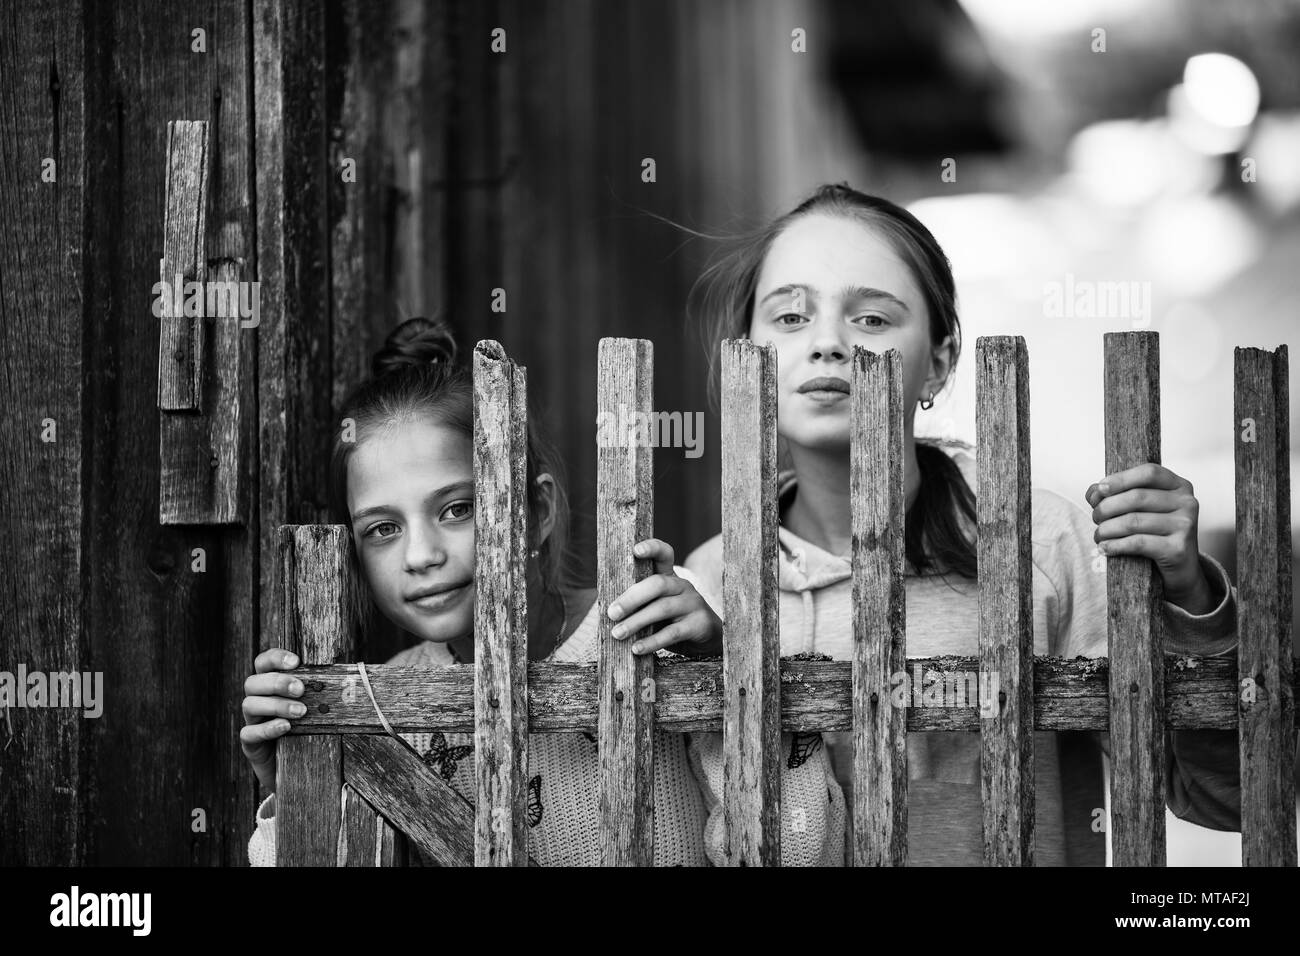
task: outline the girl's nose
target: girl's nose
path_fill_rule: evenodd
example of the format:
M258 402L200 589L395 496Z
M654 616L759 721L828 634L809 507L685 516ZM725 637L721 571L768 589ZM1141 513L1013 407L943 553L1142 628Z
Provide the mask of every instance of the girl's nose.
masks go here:
M438 567L446 561L447 555L436 534L423 528L413 527L408 534L405 556L405 570L419 572L431 567Z
M849 351L842 335L842 325L832 319L821 319L814 328L810 344L809 359L842 362L848 360Z

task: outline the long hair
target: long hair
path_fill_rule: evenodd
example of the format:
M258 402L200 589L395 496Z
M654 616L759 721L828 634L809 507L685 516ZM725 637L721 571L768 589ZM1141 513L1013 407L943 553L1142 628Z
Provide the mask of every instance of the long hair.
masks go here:
M356 387L342 404L341 420L352 419L352 440L345 442L342 428L335 435L329 465L329 503L334 522L351 526L351 517L347 504L347 470L350 457L375 430L399 422L425 417L473 439L473 384L471 368L458 361L456 343L448 325L438 318L414 317L395 328L372 358L370 377ZM530 547L538 549L538 566L544 591L558 590L562 583L569 513L565 483L558 455L530 414L528 421L526 464L528 495L528 538ZM543 472L554 478L553 528L544 541L538 541L542 493L534 481ZM374 606L367 587L358 589L353 613L364 632L373 620ZM351 549L354 575L362 581L355 546Z
M710 395L716 407L720 398L720 354L724 339L748 337L758 277L772 242L798 218L813 214L837 215L857 221L881 233L911 272L922 293L930 319L930 340L935 346L951 335L954 367L960 354L961 338L954 279L948 259L929 230L908 211L884 198L866 195L843 183L823 185L790 211L758 229L733 238L727 249L707 268L692 290L692 312L700 317L708 334ZM954 460L936 444L917 439L916 452L921 481L919 493L905 517L905 555L918 572L952 573L975 579L978 551L962 525L976 526L975 496Z

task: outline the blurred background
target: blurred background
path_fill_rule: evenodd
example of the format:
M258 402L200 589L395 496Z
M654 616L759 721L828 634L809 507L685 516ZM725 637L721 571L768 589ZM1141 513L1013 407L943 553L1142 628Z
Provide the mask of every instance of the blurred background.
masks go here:
M655 452L656 532L684 554L720 530L718 420L708 401L702 329L687 316L688 293L720 242L786 211L820 183L842 180L910 207L937 235L956 271L966 356L932 410L918 414L918 434L974 440L974 342L979 335L1024 335L1030 358L1033 483L1077 502L1103 471L1103 332L1147 327L1161 333L1163 462L1196 486L1202 548L1234 572L1233 347L1295 344L1300 306L1300 2L1189 0L214 0L180 6L164 0L55 0L8 9L0 33L0 84L11 103L0 119L0 217L4 218L0 403L61 422L57 447L37 444L29 420L4 416L4 526L26 549L0 599L1 656L39 668L100 669L110 702L102 720L16 710L0 753L0 860L37 862L242 864L258 793L238 746L238 703L253 654L277 641L275 530L280 524L328 522L324 465L341 403L390 329L409 316L439 312L451 320L464 347L495 337L528 372L529 395L568 463L575 554L595 558L595 361L601 336L641 336L654 342L656 409L705 414L703 455ZM149 312L162 244L168 121L209 119L214 133L207 256L231 258L264 283L262 324L246 349L246 517L232 526L159 524L159 327ZM1241 839L1170 822L1169 862L1237 863ZM1128 305L1086 313L1072 292L1135 283ZM364 647L365 661L385 661L402 643L389 632ZM193 548L208 550L208 572L191 573ZM38 175L48 157L57 158L57 186Z

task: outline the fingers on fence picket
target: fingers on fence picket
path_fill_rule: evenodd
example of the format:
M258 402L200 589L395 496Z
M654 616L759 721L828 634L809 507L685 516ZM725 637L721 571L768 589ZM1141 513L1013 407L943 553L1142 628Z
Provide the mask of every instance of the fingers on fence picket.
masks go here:
M475 824L475 863L480 866L527 866L528 735L527 666L528 627L525 572L528 555L526 462L527 420L525 370L511 362L498 342L487 340L478 343L473 356L474 402L475 540L475 734L477 789Z
M345 526L289 525L279 528L278 552L280 573L277 592L282 628L278 645L296 653L305 665L333 664L352 658L355 644L350 598L353 584L348 560L349 532ZM285 735L277 746L277 864L281 866L337 866L342 814L340 791L343 781L341 738L327 735Z
M775 352L771 346L761 348L747 341L727 340L722 347L722 447L723 595L725 605L723 734L724 752L724 853L731 866L781 865L781 807L780 798L781 723L780 647L778 605L778 543Z
M653 535L652 449L649 441L636 440L641 433L624 433L616 428L598 428L597 517L597 600L599 617L598 722L600 833L602 860L605 866L649 866L653 863L654 655L633 655L631 639L613 639L607 609L618 595L651 572L650 561L633 558L633 544ZM649 340L601 338L598 359L598 422L646 422L653 407L653 350Z
M879 354L854 346L851 385L851 480L854 643L852 694L854 761L852 804L853 865L905 865L907 856L908 790L905 707L892 706L891 676L906 669L904 565L904 445L901 355L896 349Z
M1112 781L1110 827L1114 866L1165 866L1166 860L1165 789L1166 724L1161 584L1154 563L1143 557L1116 555L1107 558L1109 704ZM1105 334L1105 450L1107 475L1161 459L1159 340L1157 332L1140 331Z
M1242 812L1242 862L1244 866L1297 866L1294 763L1295 759L1291 565L1288 350L1284 344L1274 352L1251 348L1235 349L1234 407L1238 606L1238 708Z
M980 675L978 682L982 752L981 775L985 866L1030 866L1033 862L1035 799L1033 716L1033 617L1028 359L1023 336L998 336L977 339L976 425L979 468L977 506Z

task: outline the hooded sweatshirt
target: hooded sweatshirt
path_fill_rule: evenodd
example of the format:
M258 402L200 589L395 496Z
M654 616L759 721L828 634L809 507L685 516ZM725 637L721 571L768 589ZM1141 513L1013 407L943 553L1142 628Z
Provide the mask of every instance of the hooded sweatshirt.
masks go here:
M1108 652L1105 558L1095 546L1091 514L1050 490L1032 489L1032 563L1034 655L1103 658ZM909 865L983 865L980 735L966 732L915 732L907 734ZM1104 733L1034 732L1036 792L1035 865L1105 865L1103 773L1097 743ZM851 557L831 554L781 527L779 531L779 618L782 656L817 652L838 660L852 660ZM1179 817L1216 830L1240 829L1240 791L1236 734L1231 731L1172 731L1167 752L1166 795L1169 807ZM905 577L907 658L978 654L978 590L974 581L956 576L916 575L908 563ZM1236 647L1236 594L1223 567L1202 553L1200 562L1213 592L1214 609L1197 616L1165 601L1166 654L1217 656ZM852 807L852 740L849 732L822 733L822 746L784 736L792 758L807 755L796 772L813 774L822 766L842 789L846 805ZM707 833L721 831L721 736L717 734L692 734L691 757L711 811ZM710 604L721 614L722 546L720 534L700 546L685 560ZM819 856L842 863L852 842L850 812L840 826L828 827L823 839L833 845L841 828L846 834L842 846L828 847ZM977 494L976 458L969 452L946 449ZM794 474L782 473L779 489L782 515L796 492ZM712 860L719 842L705 840Z

